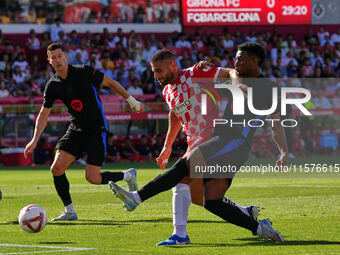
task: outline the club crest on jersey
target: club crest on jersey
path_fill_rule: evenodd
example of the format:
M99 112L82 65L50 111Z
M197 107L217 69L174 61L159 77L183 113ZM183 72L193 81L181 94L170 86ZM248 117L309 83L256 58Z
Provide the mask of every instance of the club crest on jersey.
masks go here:
M75 111L79 111L78 112L82 111L83 107L83 104L81 100L77 99L73 99L70 104L72 109Z
M185 92L185 93L189 91L189 86L187 84L183 84L182 87L183 92Z

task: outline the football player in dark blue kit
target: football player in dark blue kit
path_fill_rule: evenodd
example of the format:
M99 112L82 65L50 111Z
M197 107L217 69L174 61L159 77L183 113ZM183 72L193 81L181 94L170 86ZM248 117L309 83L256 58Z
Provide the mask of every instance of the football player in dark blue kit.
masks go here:
M54 179L55 188L65 207L65 211L58 217L51 220L77 220L78 217L73 206L69 190L69 183L65 173L66 169L78 158L87 152L86 179L93 184L106 184L110 181L115 182L121 180L127 181L129 190L137 190L136 171L132 169L122 172L100 172L101 168L106 152L106 143L107 139L108 125L104 115L103 106L98 94L99 89L103 85L111 88L127 100L133 110L139 113L143 111L144 106L130 95L120 84L92 67L84 65L69 65L67 56L61 43L54 43L48 46L47 51L48 60L56 72L46 84L44 95L44 101L36 121L33 138L26 146L24 153L25 157L34 150L41 135L47 124L49 114L55 100L61 100L67 108L71 116L71 123L65 134L58 142L56 146L57 151L53 163L50 168Z

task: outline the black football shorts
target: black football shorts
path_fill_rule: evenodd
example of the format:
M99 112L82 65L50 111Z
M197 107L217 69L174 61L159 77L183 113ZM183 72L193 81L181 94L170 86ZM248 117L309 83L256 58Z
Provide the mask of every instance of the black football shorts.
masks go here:
M98 166L102 166L105 156L106 152L107 140L107 132L105 131L102 132L86 133L82 131L77 131L70 129L68 129L64 136L57 142L56 148L67 152L75 156L77 159L81 157L86 153L87 155L87 163Z
M245 144L245 139L233 137L229 135L219 135L213 137L202 144L198 145L198 148L201 152L204 160L206 164L205 166L198 166L194 165L193 166L194 162L190 162L190 174L192 177L201 175L205 179L223 178L232 179L236 173L240 168L246 161L248 157L249 151L249 146Z

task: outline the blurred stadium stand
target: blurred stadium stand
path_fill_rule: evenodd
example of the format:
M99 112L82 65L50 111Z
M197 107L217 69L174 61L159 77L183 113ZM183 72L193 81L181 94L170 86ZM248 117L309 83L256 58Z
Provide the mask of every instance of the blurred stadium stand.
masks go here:
M61 22L58 35L68 51L69 61L74 64L80 63L94 66L118 81L127 89L137 86L144 92L135 96L146 103L146 112L139 115L130 112L124 101L109 90L103 88L101 92L111 131L114 135L114 145L119 149L127 136L132 140L131 146L137 147L142 134L146 136L150 148L155 145L158 134L163 140L167 127L167 107L161 96L161 89L154 79L149 64L150 56L162 49L169 49L175 51L181 68L186 68L201 60L208 60L219 66L232 67L237 45L248 40L256 41L265 46L267 57L262 70L264 76L274 79L283 86L300 86L309 89L312 93L313 97L309 105L313 116L309 118L301 116L293 108L292 115L299 120L300 126L289 133L291 157L315 154L340 154L338 143L340 132L340 25L259 26L217 27L181 27L180 22L180 9L178 1L161 1L157 0L141 1L89 1L92 5L82 3L78 5L71 1L35 1L3 1L0 7L0 28L7 32L0 32L0 148L23 147L31 136L35 118L40 108L45 83L54 72L46 62L46 47L51 41L51 30L55 29L56 23ZM57 102L50 117L50 122L45 132L36 156L45 160L36 159L36 163L48 163L52 158L55 143L65 130L69 119L64 106ZM269 136L269 130L266 126L258 131L253 147L251 157L269 157L277 153ZM185 151L185 137L181 135L174 147L179 155ZM178 29L170 31L163 30L166 25L168 29L173 25ZM135 158L117 158L123 160L138 160ZM176 45L188 45L188 47L176 47ZM50 151L46 155L41 150ZM147 160L154 156L152 152Z

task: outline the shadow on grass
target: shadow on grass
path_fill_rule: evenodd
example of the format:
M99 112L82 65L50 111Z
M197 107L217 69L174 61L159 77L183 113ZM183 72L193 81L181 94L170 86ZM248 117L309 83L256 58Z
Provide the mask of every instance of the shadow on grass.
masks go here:
M80 220L76 221L62 221L48 222L49 225L85 225L83 226L92 225L98 226L103 225L108 225L117 226L130 225L128 221L127 222L123 222L104 220ZM18 221L14 220L13 221L3 222L5 223L0 223L0 227L2 225L18 225Z
M48 222L48 224L57 225L114 225L130 225L133 223L172 223L173 219L171 218L158 218L154 219L150 219L132 220L125 221L107 220L99 220L81 219L77 221L60 221ZM229 224L223 221L205 220L192 220L188 221L189 224L204 223L218 223ZM0 223L0 225L18 225L18 221L14 220L13 221L3 222L5 223Z
M53 241L55 242L38 242L38 244L49 244L47 245L55 244L59 245L64 244L77 244L77 242L66 242L68 241L64 242L60 241L61 242L57 242Z
M195 223L193 224L198 223L218 223L227 224L231 224L229 223L224 221L210 220L189 220L188 223Z
M4 222L0 223L0 225L18 225L19 224L17 220L13 220L13 221Z
M106 220L89 220L85 219L76 221L59 221L51 222L51 224L56 225L130 225L133 223L172 223L174 219L170 218L158 218L156 219L151 219L131 220L126 221ZM189 223L225 223L226 222L220 221L198 220L193 220L188 222ZM5 225L7 224L2 224Z
M166 222L164 223L172 222L172 218L161 218L157 219L153 219L147 220L148 219L142 220L127 220L119 221L112 219L114 220L99 220L85 219L81 219L77 221L59 221L51 222L51 224L56 225L130 225L133 223L157 223Z
M123 221L119 221L117 222L128 223L172 223L173 221L173 219L171 218L157 218L155 219L147 219L135 220ZM188 221L189 224L204 223L221 223L225 224L227 223L223 221L205 220L192 220Z
M129 222L122 222L107 220L79 220L77 221L57 221L51 222L48 224L55 225L74 225L91 226L91 225L98 226L104 225L117 226L130 225Z
M336 241L316 240L287 240L283 243L275 242L269 240L265 240L260 237L255 237L253 238L247 238L235 239L233 240L244 241L244 243L237 244L233 243L195 243L188 245L183 245L167 246L170 248L185 248L206 247L235 247L258 246L293 246L320 245L340 245L340 242Z

